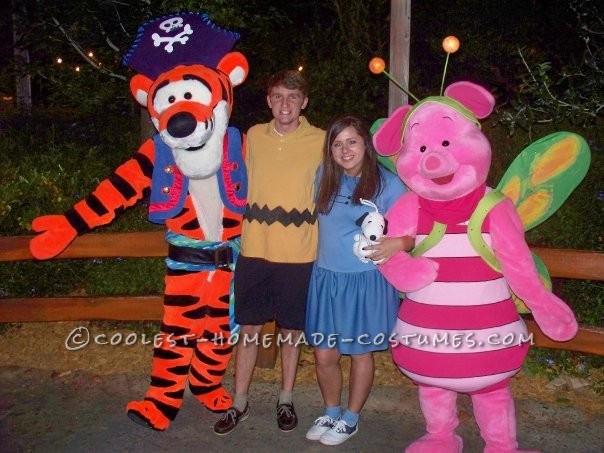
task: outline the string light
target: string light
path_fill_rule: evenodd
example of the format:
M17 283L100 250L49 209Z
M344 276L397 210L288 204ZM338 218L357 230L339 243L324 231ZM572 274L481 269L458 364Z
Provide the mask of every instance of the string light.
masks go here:
M303 68L303 66L299 66L298 69L299 72L302 72Z
M94 58L96 56L95 55L93 51L89 51L85 54L88 59L90 59L88 61L94 65L98 66L96 67L101 67L102 63ZM55 63L59 64L63 64L64 63L64 59L63 58L59 56L54 59ZM73 67L76 72L81 72L81 65L78 65Z

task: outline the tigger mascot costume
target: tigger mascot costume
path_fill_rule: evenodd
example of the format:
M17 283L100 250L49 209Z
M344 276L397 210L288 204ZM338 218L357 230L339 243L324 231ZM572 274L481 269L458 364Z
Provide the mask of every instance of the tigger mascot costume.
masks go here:
M231 405L232 399L221 383L232 351L230 313L232 298L231 284L247 190L246 172L243 159L244 137L236 128L228 127L233 101L233 87L244 82L249 70L248 62L242 53L230 52L240 35L215 26L205 14L180 13L151 20L140 27L135 42L124 58L124 63L138 73L129 82L134 99L147 108L158 133L142 145L131 159L122 164L87 197L77 203L63 215L46 215L34 219L32 229L40 234L31 239L30 250L36 259L49 259L61 253L76 236L113 221L117 215L149 194L149 221L167 225L166 239L169 244L161 334L154 350L150 386L143 401L131 401L125 410L133 421L156 430L165 430L181 408L187 381L194 396L211 411L223 411Z

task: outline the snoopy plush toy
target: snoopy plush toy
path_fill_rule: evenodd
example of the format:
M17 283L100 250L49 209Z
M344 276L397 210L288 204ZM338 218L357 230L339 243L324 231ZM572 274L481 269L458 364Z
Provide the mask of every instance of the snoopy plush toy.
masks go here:
M382 214L380 214L377 207L372 201L360 198L361 204L373 208L373 211L367 212L357 219L356 224L361 227L361 234L354 235L353 253L364 263L371 261L367 256L372 254L375 250L363 250L367 246L377 244L377 240L387 234L387 221ZM384 260L372 261L377 264L379 264Z

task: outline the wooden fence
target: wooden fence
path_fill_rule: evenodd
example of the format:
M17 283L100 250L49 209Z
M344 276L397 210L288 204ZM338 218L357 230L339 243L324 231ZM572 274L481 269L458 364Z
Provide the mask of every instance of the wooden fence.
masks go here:
M82 320L162 320L162 295L154 295L91 297L6 298L0 298L0 322L41 322ZM125 258L166 257L167 245L164 240L162 231L128 233L94 233L78 237L68 248L54 259L99 258ZM553 277L604 281L604 253L600 252L565 249L535 248L533 250L544 262ZM546 337L528 316L525 320L536 346L604 355L604 328L581 325L577 336L569 342L555 342ZM31 236L0 237L0 262L32 260L28 245ZM277 352L276 347L259 350L258 367L274 367ZM273 322L263 328L263 333L274 334L275 326ZM573 307L573 300L568 303Z

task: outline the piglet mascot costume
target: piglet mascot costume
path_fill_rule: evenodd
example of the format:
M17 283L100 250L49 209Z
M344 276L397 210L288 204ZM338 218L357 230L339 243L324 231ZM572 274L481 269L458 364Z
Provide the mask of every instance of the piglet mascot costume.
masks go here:
M500 264L501 272L494 270L476 251L468 239L468 222L483 197L491 190L486 184L491 158L491 147L478 122L492 113L495 100L485 88L469 82L457 82L446 88L444 95L425 98L413 106L406 105L393 112L374 134L374 145L380 155L390 155L401 152L395 165L399 176L411 190L401 197L386 215L391 236L412 235L418 245L429 236L436 223L446 227L438 242L416 257L400 252L378 268L390 282L406 295L398 314L392 358L403 373L418 384L420 404L426 423L426 434L411 444L406 451L416 453L462 452L463 441L454 431L459 423L456 406L457 393L471 394L475 417L488 453L517 452L516 419L509 381L520 369L529 347L527 330L515 307L510 289L528 306L542 331L554 341L567 341L576 334L578 327L574 315L567 305L542 284L525 240L523 227L513 203L507 198L489 210L481 227L482 239L493 251Z

